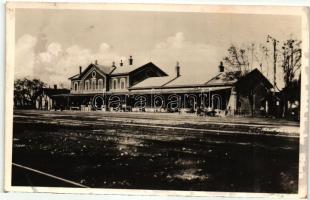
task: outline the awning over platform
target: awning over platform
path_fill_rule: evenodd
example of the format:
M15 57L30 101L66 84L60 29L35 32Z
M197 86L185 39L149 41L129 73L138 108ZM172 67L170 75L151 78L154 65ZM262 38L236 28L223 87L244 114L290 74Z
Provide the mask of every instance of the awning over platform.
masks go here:
M73 93L67 94L61 94L53 95L53 97L91 97L99 95L105 96L103 95L125 95L144 94L173 94L192 93L204 93L216 91L223 90L231 89L234 86L221 86L223 87L218 86L220 87L216 87L188 88L175 88L167 89L169 88L161 89L152 89L142 90L122 91L106 92L99 94L101 93L85 94L71 94Z
M89 97L99 95L103 95L99 93L89 94L74 94L70 93L68 94L63 94L51 95L54 97Z
M122 91L116 92L107 92L103 94L110 95L121 95L140 94L168 94L175 93L173 94L188 93L204 93L221 90L231 89L234 86L223 86L221 87L212 87L194 88L182 88L160 89L156 89L138 90L124 91L123 93Z

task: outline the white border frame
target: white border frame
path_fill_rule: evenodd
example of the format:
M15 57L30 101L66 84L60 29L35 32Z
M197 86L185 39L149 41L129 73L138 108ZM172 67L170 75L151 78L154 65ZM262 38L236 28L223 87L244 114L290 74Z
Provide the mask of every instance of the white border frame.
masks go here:
M218 6L196 5L192 4L188 5L158 4L96 4L55 3L39 3L9 2L6 7L6 59L5 104L5 186L5 191L36 192L70 193L91 194L112 194L135 195L143 195L185 196L206 196L213 197L217 196L226 197L244 197L251 198L255 197L282 198L307 198L307 173L308 175L307 162L308 156L307 152L309 123L308 120L309 94L308 87L309 51L309 24L308 9L299 7L269 6ZM126 11L130 10L141 11L181 12L198 12L221 13L227 13L244 14L248 13L255 14L265 14L278 15L280 14L301 16L302 20L303 55L302 62L302 73L301 112L302 110L300 125L300 150L299 173L299 189L298 194L278 194L256 193L211 192L179 191L145 190L108 189L60 188L36 187L25 187L11 186L12 141L13 109L13 89L14 73L15 31L15 9L19 8L46 9L68 9L72 10L79 9L83 10L87 9L98 10L113 10Z

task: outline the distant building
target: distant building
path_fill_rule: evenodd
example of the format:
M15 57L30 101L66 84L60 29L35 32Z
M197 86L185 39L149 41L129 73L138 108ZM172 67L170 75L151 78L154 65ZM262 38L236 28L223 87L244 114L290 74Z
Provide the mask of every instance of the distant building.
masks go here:
M57 85L54 85L54 88L42 88L42 90L40 94L36 99L36 109L46 110L50 110L53 109L56 102L55 102L53 97L54 95L65 94L69 94L70 92L70 90L66 89L57 89Z
M71 82L71 87L70 94L66 95L55 95L68 108L82 110L128 111L174 112L195 112L207 110L213 110L216 114L227 115L242 114L246 115L250 114L254 115L262 113L268 113L270 104L269 102L270 90L273 86L257 68L238 80L234 74L242 72L225 72L222 62L219 67L219 71L213 78L202 81L197 81L194 76L190 78L181 74L181 66L177 63L174 76L169 76L157 66L151 62L141 65L135 65L132 56L125 64L122 60L117 67L114 62L111 66L104 66L97 63L91 64L84 70L80 66L79 73L69 78Z

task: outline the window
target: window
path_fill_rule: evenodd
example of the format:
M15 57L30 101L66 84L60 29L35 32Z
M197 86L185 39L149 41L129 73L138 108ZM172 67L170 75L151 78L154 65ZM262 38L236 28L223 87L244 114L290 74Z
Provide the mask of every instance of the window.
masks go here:
M113 89L117 89L117 79L113 79Z
M93 79L92 82L92 88L90 89L95 90L96 88L96 79Z
M101 89L99 90L103 89L103 81L104 80L100 79L98 81L98 89Z
M120 88L123 89L125 88L125 78L121 78L120 83Z
M74 90L77 91L78 89L78 83L76 81L74 84Z
M102 89L105 89L106 87L105 82L106 84L106 80L104 76L103 78L102 85Z
M85 82L85 90L89 90L89 80L88 80L86 81Z
M83 90L84 84L83 80L82 82L81 80L79 84L79 89L82 90Z
M92 77L95 78L96 74L96 71L93 71L92 73Z

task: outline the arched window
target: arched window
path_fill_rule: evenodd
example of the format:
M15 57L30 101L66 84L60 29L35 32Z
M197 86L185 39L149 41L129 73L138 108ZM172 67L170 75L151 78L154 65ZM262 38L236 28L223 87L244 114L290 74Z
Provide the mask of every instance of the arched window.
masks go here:
M96 79L93 79L92 82L92 88L90 89L95 90L96 90Z
M82 82L81 80L79 84L79 89L82 90L83 90L84 84L83 80Z
M113 89L117 89L117 79L113 79Z
M103 80L102 83L103 81L102 88L103 89L107 88L106 87L106 78L104 76L102 80Z
M100 79L98 81L98 89L102 90L103 88L103 81L104 80Z
M121 89L125 89L125 84L126 86L125 82L125 78L121 78L120 81L120 87Z
M96 71L93 71L92 73L92 77L95 78L96 76Z
M85 90L89 90L89 80L86 80L85 83Z
M76 81L74 84L74 90L77 91L78 89L78 83Z

